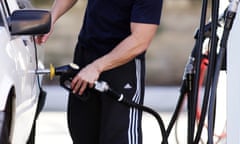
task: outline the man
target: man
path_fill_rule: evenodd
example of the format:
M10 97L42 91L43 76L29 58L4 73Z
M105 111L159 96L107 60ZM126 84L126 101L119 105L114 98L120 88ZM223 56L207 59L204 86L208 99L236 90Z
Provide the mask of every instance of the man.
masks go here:
M72 92L69 97L68 110L68 124L71 136L74 144L141 144L142 140L141 121L142 113L136 109L130 108L116 102L112 99L99 93L89 90L97 80L101 80L105 81L116 90L124 94L128 99L141 104L143 103L145 74L145 53L157 30L160 20L162 5L162 0L88 0L84 21L78 40L74 55L74 63L78 64L81 69L71 82ZM60 17L74 5L77 0L55 0L52 9L52 21L53 25L59 17ZM51 33L37 37L37 42L42 43L46 41ZM88 96L88 99L83 101L78 98Z

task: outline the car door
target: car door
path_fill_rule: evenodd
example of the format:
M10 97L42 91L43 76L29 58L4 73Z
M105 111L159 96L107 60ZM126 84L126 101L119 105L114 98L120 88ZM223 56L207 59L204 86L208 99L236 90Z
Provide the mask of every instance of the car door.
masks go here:
M16 93L14 120L15 124L14 125L14 131L12 135L13 139L13 143L21 143L26 141L31 130L32 125L35 113L38 97L36 93L37 89L36 85L36 81L35 68L36 68L35 53L33 42L33 36L11 36L9 32L9 40L7 46L11 49L10 54L13 59L15 65L12 70L14 73L14 85ZM7 19L9 18L13 11L19 9L17 4L15 0L2 0L3 6L4 4L4 9L5 15Z
M34 96L32 92L33 89L36 76L34 73L36 66L35 56L35 52L33 42L33 37L31 36L11 36L11 40L10 43L11 47L15 50L16 66L16 72L19 77L20 81L19 86L21 86L20 89L21 94L22 94L19 98L17 102L17 105L19 105L27 101L28 101L29 104L29 100L34 101L35 94ZM5 0L5 2L7 10L8 15L11 15L12 12L18 9L19 9L19 7L15 0Z

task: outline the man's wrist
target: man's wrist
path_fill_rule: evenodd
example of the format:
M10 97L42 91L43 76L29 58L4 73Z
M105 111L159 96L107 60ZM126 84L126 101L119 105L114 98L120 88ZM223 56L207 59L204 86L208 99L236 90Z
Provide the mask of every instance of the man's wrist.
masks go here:
M98 73L102 73L104 70L101 62L98 61L100 60L97 60L92 63L98 72Z

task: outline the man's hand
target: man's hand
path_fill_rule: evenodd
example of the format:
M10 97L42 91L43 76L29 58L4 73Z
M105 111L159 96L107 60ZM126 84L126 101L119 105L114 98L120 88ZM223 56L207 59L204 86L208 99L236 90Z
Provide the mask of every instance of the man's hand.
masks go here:
M51 26L50 32L46 34L41 35L37 35L35 38L36 43L40 45L41 44L46 42L52 33L53 31L53 23Z
M86 89L88 87L92 88L94 86L94 82L97 81L101 72L98 69L95 64L92 63L92 64L87 65L86 67L81 70L80 71L74 78L72 81L71 86L71 87L73 91L73 93L78 93L76 94L82 95Z

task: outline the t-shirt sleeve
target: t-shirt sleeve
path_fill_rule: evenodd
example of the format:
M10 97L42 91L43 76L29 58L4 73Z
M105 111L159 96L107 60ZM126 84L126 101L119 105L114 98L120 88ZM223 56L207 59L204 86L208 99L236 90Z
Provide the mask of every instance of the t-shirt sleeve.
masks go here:
M160 23L161 14L162 10L162 4L163 0L135 0L135 3L134 3L131 15L131 22L144 23L151 24L155 24L159 25Z

